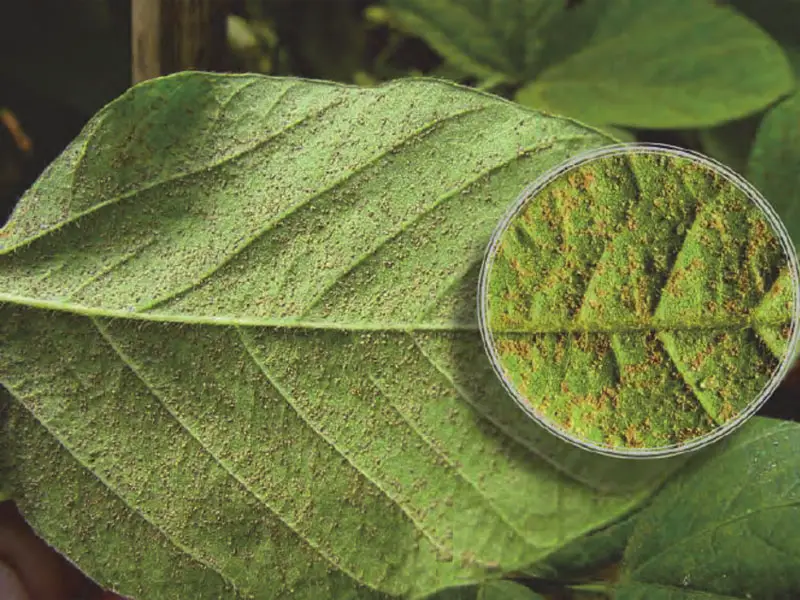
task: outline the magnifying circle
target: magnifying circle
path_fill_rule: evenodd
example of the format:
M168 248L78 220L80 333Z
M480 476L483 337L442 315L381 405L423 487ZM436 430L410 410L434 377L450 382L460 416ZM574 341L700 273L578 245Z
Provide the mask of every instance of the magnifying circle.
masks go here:
M706 156L661 144L619 144L582 154L547 172L521 194L498 225L487 248L479 280L478 311L482 339L493 368L511 397L529 417L565 441L598 453L627 458L663 457L700 449L737 429L764 404L791 367L800 336L800 271L794 247L781 220L760 193L738 174Z

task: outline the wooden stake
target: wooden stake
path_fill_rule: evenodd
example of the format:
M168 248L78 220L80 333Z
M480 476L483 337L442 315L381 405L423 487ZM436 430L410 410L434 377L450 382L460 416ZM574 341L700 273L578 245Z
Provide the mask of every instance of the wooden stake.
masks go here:
M226 19L228 12L228 0L132 0L132 62L133 84L158 76L184 70L224 70L227 61Z

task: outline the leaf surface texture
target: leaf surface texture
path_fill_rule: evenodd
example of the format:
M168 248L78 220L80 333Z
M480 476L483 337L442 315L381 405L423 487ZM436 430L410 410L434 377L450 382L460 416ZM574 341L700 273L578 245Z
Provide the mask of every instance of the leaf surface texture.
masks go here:
M532 563L567 542L636 506L668 472L627 466L557 445L526 423L494 377L481 347L474 314L477 268L490 234L509 202L535 177L578 151L602 145L608 139L575 123L526 110L491 96L436 82L408 79L371 90L291 79L191 73L140 84L100 112L25 195L0 236L0 380L10 393L4 399L0 455L16 501L35 529L100 583L136 598L238 598L341 598L416 597ZM588 477L646 483L621 495L598 490Z

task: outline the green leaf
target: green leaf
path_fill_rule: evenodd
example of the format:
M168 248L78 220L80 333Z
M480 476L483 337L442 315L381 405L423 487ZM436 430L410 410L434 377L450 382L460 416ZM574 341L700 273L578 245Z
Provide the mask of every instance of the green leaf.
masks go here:
M758 188L782 218L796 247L800 249L800 126L800 93L796 93L769 111L763 120L758 130L747 168L748 179Z
M558 21L557 28L560 33L550 32L553 38L567 38L575 25L586 42L571 54L561 49L562 58L547 68L532 82L521 89L515 98L522 104L572 116L584 121L651 128L699 127L713 125L755 112L789 91L793 85L792 71L778 44L751 22L730 9L705 0L620 0L612 2L588 0ZM594 20L594 28L587 34L586 23Z
M511 581L498 580L485 583L481 585L475 600L544 600L542 596L522 585Z
M493 580L474 586L451 588L431 596L426 600L545 600L542 596L523 585L509 580Z
M503 0L389 0L388 5L404 29L420 36L447 60L465 71L481 78L490 78L502 74L510 80L523 81L534 73L542 47L546 28L553 18L563 10L566 4L565 0L527 0L523 2Z
M767 2L760 0L726 0L729 4L756 22L777 41L783 46L785 53L794 67L796 75L800 75L800 36L797 25L800 21L800 0L771 0Z
M700 130L698 136L705 154L717 160L741 174L746 173L748 159L754 142L756 132L763 117L763 113L758 113L747 118L734 121L712 128Z
M800 560L800 487L797 483L797 473L800 468L800 424L755 417L734 436L718 445L669 482L637 518L635 529L625 554L625 567L615 600L730 600L734 598L757 598L761 600L780 600L800 596L800 576L796 568Z
M24 196L0 237L0 381L14 396L0 434L0 454L9 460L1 477L12 482L19 507L36 531L101 584L137 598L373 598L382 593L418 597L449 586L470 584L529 564L637 506L680 462L638 464L588 455L530 424L508 398L484 355L475 315L478 270L488 238L509 204L530 181L577 152L607 143L608 139L573 122L533 112L495 97L443 82L405 80L370 89L281 78L187 73L145 82L102 110ZM588 481L626 489L625 493L598 492Z
M534 576L554 580L568 580L591 575L593 571L612 564L621 559L634 528L636 515L634 514L573 541L556 551L545 559L526 569L526 572Z
M539 415L566 433L602 449L662 449L692 441L739 417L773 379L785 358L790 337L794 296L788 258L761 209L730 180L689 158L653 152L605 155L562 172L522 207L499 236L487 280L486 315L498 364L516 391Z
M636 136L634 132L620 127L616 127L605 125L597 126L597 128L611 137L620 142L627 143L636 142Z

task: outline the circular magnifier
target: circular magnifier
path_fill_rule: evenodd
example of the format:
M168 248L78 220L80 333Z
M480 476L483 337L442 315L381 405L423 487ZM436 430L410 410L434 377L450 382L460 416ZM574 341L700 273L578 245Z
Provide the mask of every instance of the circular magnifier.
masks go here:
M511 396L530 417L556 435L581 447L612 456L633 457L668 456L704 447L740 426L765 402L789 369L798 343L800 312L798 259L785 227L759 192L733 171L702 155L664 145L622 144L583 154L546 173L520 196L496 229L486 253L479 284L479 316L482 337L493 367Z

